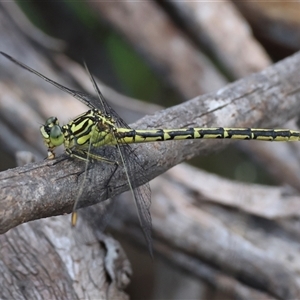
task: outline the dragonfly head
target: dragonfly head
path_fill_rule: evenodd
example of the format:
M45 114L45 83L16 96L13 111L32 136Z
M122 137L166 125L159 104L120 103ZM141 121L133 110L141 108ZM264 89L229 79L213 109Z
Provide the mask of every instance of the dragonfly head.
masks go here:
M45 145L48 147L48 158L54 158L55 156L53 151L55 147L57 147L64 143L64 137L62 129L56 117L51 117L46 120L45 125L44 125L40 127L40 131L44 140Z

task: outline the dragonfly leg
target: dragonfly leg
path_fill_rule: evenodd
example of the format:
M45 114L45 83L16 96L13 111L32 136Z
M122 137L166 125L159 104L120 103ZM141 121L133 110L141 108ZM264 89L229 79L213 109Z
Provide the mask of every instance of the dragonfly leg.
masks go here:
M105 185L106 187L106 198L108 198L110 193L112 192L111 188L110 188L109 184L114 175L119 167L119 163L116 161L114 161L114 169L108 179Z
M106 195L107 199L110 191L108 185L115 173L119 165L118 161L108 159L99 155L91 153L88 153L88 152L84 150L80 150L76 149L76 151L75 151L71 149L66 149L67 154L71 157L79 159L86 162L86 165L85 170L77 174L77 176L88 171L88 167L93 165L88 163L94 160L95 161L103 162L105 163L112 164L115 166L105 185L106 189ZM83 191L83 186L81 186L78 197L75 201L73 209L71 218L71 222L72 226L76 226L78 216L76 210L79 200L80 197ZM86 181L86 179L83 180Z

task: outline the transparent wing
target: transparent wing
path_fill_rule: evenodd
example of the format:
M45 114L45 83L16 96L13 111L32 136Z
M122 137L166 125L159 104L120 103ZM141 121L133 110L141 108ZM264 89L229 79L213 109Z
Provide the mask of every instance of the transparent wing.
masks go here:
M125 171L128 175L129 183L131 186L134 199L139 217L140 224L144 233L151 257L153 255L152 246L151 229L152 231L152 223L150 211L151 201L151 192L150 188L149 181L145 176L145 171L139 159L130 146L124 142L119 144L117 148L120 152L121 159L118 159L118 162L124 161L124 165ZM103 112L107 115L112 116L118 128L119 127L126 128L130 128L128 124L109 106L96 83L94 78L87 68L86 68L94 87L94 88L98 95L100 104L103 108ZM138 182L141 180L143 184L142 186L138 186ZM97 149L92 149L92 151L97 151Z
M151 256L153 256L151 231L152 233L152 221L150 212L151 200L151 191L149 181L144 174L146 173L139 159L132 148L126 144L121 144L119 148L123 157L124 161L133 190L132 190L139 217L140 224L142 228L148 247ZM142 182L143 185L138 186L138 182Z
M5 53L1 51L0 52L1 54L11 61L28 71L36 75L59 89L71 95L75 98L81 102L85 104L92 109L94 108L98 108L99 110L103 111L103 106L98 106L101 105L101 104L98 98L99 97L94 97L86 93L76 91L66 87L45 76L37 71L22 63L16 60L12 57Z
M132 192L140 222L150 254L153 257L151 232L152 230L152 223L150 211L151 201L151 192L149 182L145 175L145 171L139 159L132 148L132 147L126 144L120 144L119 147L113 146L108 146L99 148L91 147L91 153L100 157L104 157L112 161L117 161L122 168L122 160L121 156L123 157L124 163L132 188ZM94 161L91 167L91 180L97 177L96 174L104 167L110 171L112 175L114 171L114 167L110 164L100 161ZM110 218L103 214L103 211L99 211L98 218L103 218L102 222L103 228L106 227ZM109 191L110 181L114 178L110 178L106 183L107 192ZM87 181L85 185L90 184ZM106 209L105 214L108 213ZM81 202L80 198L78 202ZM142 183L142 185L137 185Z
M118 151L116 147L104 147L105 149L99 149L91 146L91 152L103 157L120 162L120 155L122 156L124 163L124 167L126 170L130 183L133 188L132 192L134 197L140 221L149 249L151 256L152 254L152 250L151 229L152 225L150 212L151 198L151 193L148 181L144 174L145 174L144 170L140 161L130 146L124 143L120 143L118 149L120 149L120 153L118 156ZM92 109L96 108L102 112L105 116L111 116L114 120L117 127L126 128L130 128L128 124L114 111L104 98L94 78L90 73L88 69L87 70L98 97L95 97L83 92L79 92L68 88L54 81L26 65L16 60L12 57L5 53L0 51L1 54L11 61L28 71L34 74L61 90L69 94ZM141 178L144 185L138 187L137 180ZM77 200L80 199L81 195L79 195Z

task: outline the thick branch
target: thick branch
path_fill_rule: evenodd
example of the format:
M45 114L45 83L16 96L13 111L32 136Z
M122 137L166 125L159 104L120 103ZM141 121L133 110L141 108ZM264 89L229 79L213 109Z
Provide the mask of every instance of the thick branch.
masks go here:
M246 127L250 126L271 127L281 124L299 113L300 81L299 69L300 65L300 54L297 54L259 73L237 82L217 92L196 98L186 103L157 113L153 116L146 117L137 122L134 127L145 128L200 126L235 126ZM78 185L82 181L84 163L68 159L63 161L46 161L2 172L0 176L0 196L1 202L0 221L2 233L15 226L27 221L59 214L69 213L78 193ZM145 168L145 176L150 180L182 161L216 147L220 148L224 144L219 141L213 142L204 142L187 140L183 142L170 142L139 146L135 148ZM91 185L84 191L85 205L93 204L105 199L106 190L105 183L111 171L104 163L97 172L96 177L91 178ZM112 190L111 197L128 189L125 175L120 171L109 185ZM273 117L266 118L269 115Z
M298 256L298 236L293 236L290 232L279 225L276 219L294 217L298 215L300 198L292 194L288 194L284 188L273 187L273 191L269 188L257 185L245 184L219 178L213 175L182 165L174 168L152 182L153 202L151 213L153 218L154 244L154 249L161 253L161 243L173 249L166 258L211 283L218 284L216 278L212 279L208 273L199 274L197 268L191 270L192 261L199 259L222 272L228 276L251 286L281 299L299 299L298 275L299 265L296 261ZM137 226L129 228L126 224L132 223L135 219L135 209L128 194L124 194L122 201L118 201L117 210L111 224L117 231L121 230L126 237L133 236L135 241L143 241L142 236L138 236ZM177 250L187 255L188 259L179 261L173 255ZM126 214L122 213L128 208Z
M0 236L0 262L2 275L0 279L1 284L0 299L35 299L39 295L41 299L129 299L123 291L124 287L129 283L131 274L131 267L123 250L118 242L103 234L95 239L88 227L82 223L79 229L75 231L70 228L68 218L62 217L50 218L24 224Z

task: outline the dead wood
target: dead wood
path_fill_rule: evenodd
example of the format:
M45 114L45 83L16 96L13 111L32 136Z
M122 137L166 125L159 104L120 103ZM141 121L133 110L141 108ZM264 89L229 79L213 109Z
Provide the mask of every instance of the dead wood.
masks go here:
M251 126L274 127L277 118L270 120L260 119L264 114L257 114L262 107L265 114L267 111L274 113L278 108L278 122L283 122L298 112L297 102L298 96L298 87L290 84L291 73L295 75L299 64L299 55L296 55L262 72L231 85L219 92L200 97L181 105L157 113L153 116L146 117L134 125L140 128L151 127L181 127L192 126L196 124L210 126L215 123L220 124L219 118L231 127L230 119L237 126ZM77 193L77 188L81 181L83 167L82 163L66 159L60 162L60 159L27 165L21 168L11 169L0 174L1 206L1 231L4 232L22 223L36 219L70 212ZM223 249L218 249L217 244L210 248L208 240L215 241L223 241L221 237L210 237L204 244L199 229L196 234L200 244L208 246L203 249L199 248L194 254L206 259L215 261L229 269L245 276L249 281L253 280L252 274L256 274L256 284L263 285L268 292L281 297L297 295L297 287L294 282L294 276L283 269L281 265L276 265L256 249L246 262L244 255L240 258L242 262L231 265L226 263L231 252L227 252ZM192 157L198 153L206 151L211 147L216 148L216 143L202 143L198 141L187 141L172 144L171 148L165 143L140 146L136 147L136 151L144 163L146 175L149 179L154 177L183 160ZM92 204L105 199L106 190L104 186L108 173L104 165L86 192L86 204ZM119 173L112 183L112 195L116 195L128 189L124 174ZM228 115L228 107L240 106L239 110L253 106L257 109L249 112L241 119L239 115ZM191 247L186 243L178 245L176 241L185 241L176 238L167 231L163 238L168 242L187 251ZM209 223L203 212L198 211L193 220L203 220L202 226L207 227ZM235 245L244 243L240 238L225 234L228 239L228 243ZM162 228L167 228L164 220L160 225L154 222L155 234L162 235ZM261 269L260 278L256 273L251 271L255 261L258 266L266 266ZM281 279L281 286L276 285L275 278L282 275L287 280L285 285ZM240 253L245 253L246 249L244 244ZM187 227L181 232L191 232ZM213 224L212 232L218 232ZM211 107L212 101L216 103L215 107ZM217 257L221 250L223 257ZM288 295L284 286L288 286ZM178 237L182 236L177 229ZM279 101L283 96L285 101ZM215 255L211 250L216 249ZM287 102L292 108L288 107Z
M300 267L298 260L298 235L291 234L291 230L284 229L278 220L296 217L299 211L299 195L287 194L284 188L275 188L269 190L264 186L236 183L182 165L174 168L152 182L153 199L152 210L154 238L154 248L158 253L165 252L167 260L174 260L174 264L194 274L217 288L221 284L216 273L220 272L231 284L232 291L242 296L244 289L240 290L238 282L248 285L275 297L293 299L299 295L298 274ZM116 230L123 228L123 232L128 236L133 236L135 241L142 241L142 236L135 230L125 225L134 220L135 210L131 203L130 197L122 197L122 201L118 201L118 208L114 218L111 223ZM196 260L200 258L202 263L210 265L211 271L215 276L199 267L192 268L193 263L202 264ZM124 215L125 206L131 209Z
M253 194L254 207L247 201L240 203L212 195L205 194L205 190L197 190L196 194L205 195L204 199L200 197L194 197L203 201L207 200L244 211L253 223L244 225L242 217L238 227L231 225L230 220L239 219L239 213L229 213L211 204L195 203L187 196L174 198L174 187L167 187L168 192L163 207L154 187L155 200L153 204L153 223L155 239L180 250L209 263L217 263L224 273L229 272L237 281L262 290L278 298L297 298L299 293L295 274L298 270L298 264L288 263L289 257L295 260L296 240L294 233L285 243L267 231L260 240L251 232L259 235L260 231L252 224L259 221L251 216L271 219L270 227L277 227L276 218L298 216L285 202L286 198L280 198L280 193L285 194L285 190L278 189L273 212L267 211L273 206L270 197L268 206L260 207L257 200L262 198L257 194ZM202 126L211 126L274 127L284 123L299 113L299 54L292 57L257 74L224 88L218 92L196 98L192 101L145 118L133 125L139 128ZM45 161L6 171L0 174L0 228L3 233L16 225L35 219L70 212L82 177L83 166L79 162L68 160ZM0 102L1 108L1 119L10 131L6 136L0 134L1 143L16 151L18 146L14 139L21 136L25 140L23 148L32 147L37 155L43 155L43 145L35 146L38 134L38 124L42 123L46 116L57 114L64 116L66 121L78 114L77 102L64 96L36 78L31 82L31 76L1 58L2 81ZM182 142L155 144L137 147L136 151L144 163L148 179L152 178L178 163L193 156L223 147L226 142L186 141ZM49 62L22 39L7 46L11 54L18 59L60 82L64 83L49 66ZM105 199L106 190L104 186L109 171L104 166L86 191L86 205ZM119 173L112 184L112 196L128 189L124 175ZM128 223L120 229L123 233L133 231L130 236L134 237L138 227L138 222L132 229L128 224L134 224L135 211L127 216ZM284 227L288 235L296 228L287 222L278 229L277 235ZM31 105L31 109L17 111L23 100ZM293 207L297 210L297 194L292 199ZM9 34L10 30L0 32L10 41ZM181 264L187 270L192 271L187 261ZM65 282L71 282L74 278L61 273L66 277ZM30 49L24 60L22 54L25 48ZM243 237L242 234L249 231L251 236ZM182 200L193 202L190 207ZM193 273L199 277L198 267ZM17 238L12 230L7 232ZM182 76L175 78L189 81ZM113 226L118 227L118 223L113 221ZM1 23L6 18L1 15ZM176 255L171 259L176 263ZM158 246L157 251L164 253ZM289 256L282 257L287 251ZM160 192L167 193L159 187ZM240 199L244 198L240 195L236 195ZM16 53L11 53L12 47ZM190 192L195 192L194 186ZM235 199L232 194L229 199ZM274 254L273 249L279 249ZM85 280L79 282L85 285ZM143 240L141 236L136 240ZM18 227L13 230L22 230ZM271 191L266 189L266 194ZM288 244L294 247L288 248Z
M1 271L6 276L0 276L1 288L0 295L1 299L26 299L30 298L45 299L53 298L58 299L129 299L123 291L130 281L131 269L126 256L119 243L110 237L103 235L95 238L87 227L80 226L80 230L73 231L69 225L69 218L61 216L36 221L21 225L0 236L1 247L0 251Z
M259 73L237 82L215 93L196 98L184 104L157 113L153 116L146 117L132 126L142 128L178 127L203 126L209 126L222 123L227 126L252 127L273 127L277 124L283 123L299 112L298 102L299 92L298 68L300 63L298 54ZM70 159L62 161L57 160L43 162L7 171L1 173L0 193L1 205L1 233L17 225L30 220L70 212L76 195L77 186L80 182L83 165L79 162L74 162ZM199 153L203 153L211 147L220 147L221 143L204 143L189 140L181 142L158 143L154 145L142 145L135 148L143 162L147 178L151 179L184 160L191 158ZM88 204L94 204L104 199L105 188L100 184L105 182L108 175L104 169L94 181L95 185L89 187L87 194L89 199ZM118 175L112 184L112 197L128 189L125 176ZM264 116L270 114L275 115L271 120L267 120ZM229 114L229 112L239 111L239 114ZM247 111L246 115L242 113L243 107ZM249 111L249 107L255 107L254 111Z
M221 2L206 2L196 1L198 2L189 1L179 2L181 1L168 2L165 4L168 10L173 12L175 20L180 20L183 28L185 28L196 42L205 46L209 53L212 54L232 77L237 79L248 75L254 72L260 71L272 63L262 47L254 37L248 23L242 17L231 1L226 0Z
M176 91L186 99L214 90L223 86L226 81L222 75L209 60L172 22L169 17L157 3L153 2L141 2L137 3L129 1L116 2L118 3L102 2L88 2L93 10L125 36L135 48L161 75L164 80L168 81ZM130 22L126 21L130 18ZM139 30L135 29L139 26ZM143 26L138 25L143 23Z

